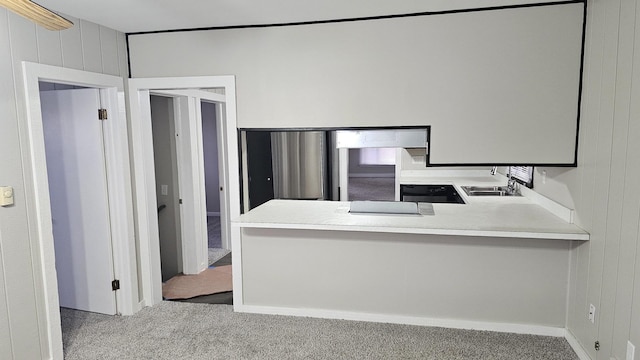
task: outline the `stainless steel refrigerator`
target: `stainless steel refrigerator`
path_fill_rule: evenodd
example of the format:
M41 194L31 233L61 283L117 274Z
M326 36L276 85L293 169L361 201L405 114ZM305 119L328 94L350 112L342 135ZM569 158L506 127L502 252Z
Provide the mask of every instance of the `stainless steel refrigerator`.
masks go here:
M327 133L323 131L287 131L285 132L271 132L271 140L274 198L279 199L329 199L329 181L327 153Z

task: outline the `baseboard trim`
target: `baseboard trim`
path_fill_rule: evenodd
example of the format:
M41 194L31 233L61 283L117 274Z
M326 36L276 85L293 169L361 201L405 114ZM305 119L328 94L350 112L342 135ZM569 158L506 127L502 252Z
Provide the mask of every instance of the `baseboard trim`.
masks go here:
M220 212L207 212L207 216L220 216Z
M450 328L472 330L479 330L512 333L537 335L559 337L565 337L567 332L565 328L535 325L530 325L507 323L501 323L430 318L410 316L366 313L328 310L276 307L264 306L242 305L234 305L234 311L238 312L262 314L295 316L360 321L425 326Z
M575 337L570 330L566 329L565 332L565 338L580 360L592 360L585 349L584 348Z
M135 310L134 313L136 313L141 310L145 307L145 304L144 299L143 301L139 301Z

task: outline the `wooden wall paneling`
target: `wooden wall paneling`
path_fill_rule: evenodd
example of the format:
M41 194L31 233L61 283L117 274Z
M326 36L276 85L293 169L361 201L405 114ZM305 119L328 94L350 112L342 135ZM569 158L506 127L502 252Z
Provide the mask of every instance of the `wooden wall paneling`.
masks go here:
M102 63L103 67L102 72L105 74L119 76L120 71L119 67L118 50L117 38L116 31L102 26L99 27L100 35L100 42L102 58Z
M604 4L604 20L602 33L604 37L602 76L599 86L600 90L598 114L598 137L596 143L591 145L596 147L596 155L593 161L595 168L595 181L593 191L593 225L591 229L591 247L587 294L587 302L593 304L601 311L606 304L601 302L602 294L603 278L607 229L607 212L609 200L608 190L611 178L611 159L613 136L614 101L616 82L617 47L619 12L619 0L614 0ZM599 331L601 314L597 312L595 326L587 323L588 336L587 349L595 360L597 354L592 343L601 335Z
M596 170L594 162L597 152L596 145L598 136L598 126L601 90L600 85L602 77L602 70L604 39L602 35L604 27L604 13L602 3L591 0L588 6L588 13L583 76L583 88L580 125L579 133L580 137L578 163L581 179L580 191L574 201L576 208L576 224L586 229L591 229L593 220L593 194Z
M629 158L633 161L628 166L630 171L635 173L635 177L634 181L637 185L638 173L640 166L640 151L638 148L638 127L640 127L640 23L640 6L636 5L635 18L635 32L633 62L632 85L630 112L630 133ZM640 224L637 225L635 237L631 237L628 241L635 243L635 248L629 245L629 252L635 256L635 265L632 271L633 277L633 287L631 311L629 315L631 322L629 326L629 338L636 348L636 360L640 354ZM639 202L637 190L634 194L629 194L631 201ZM620 269L624 271L628 271L628 269Z
M580 129L578 164L580 191L576 195L574 201L576 208L576 223L587 230L591 228L593 209L591 205L593 198L593 186L595 170L591 160L595 157L595 146L585 146L596 142L597 128L597 111L594 111L598 104L599 87L593 85L599 83L602 57L602 36L598 30L602 28L602 11L597 11L593 0L588 3L585 54L583 74L583 88ZM567 326L577 339L586 347L586 340L589 336L585 314L588 304L586 295L588 283L590 242L576 244L573 250L572 259L575 264L576 271L572 275L571 281L574 285L569 289L575 293L570 294Z
M86 34L81 34L80 20L71 19L76 25L70 29L59 32L50 32L41 29L31 22L0 7L0 48L7 50L0 52L0 108L3 139L0 143L0 161L5 171L0 171L0 185L13 185L16 199L15 206L0 209L0 359L30 359L51 358L47 341L49 335L44 303L44 289L37 259L41 258L40 248L29 235L32 231L27 214L27 207L35 204L25 200L31 192L31 181L24 181L32 176L30 168L23 168L21 155L29 151L28 145L20 142L27 140L18 124L25 119L24 94L22 78L22 61L38 62L83 70L85 65L92 71L102 72L102 56L99 29L97 25L85 22ZM117 39L114 32L110 44L109 70L118 74L120 70ZM83 47L83 40L92 44ZM83 53L83 48L87 50L87 54Z
M68 19L74 23L74 27L61 31L60 33L62 49L63 62L62 66L68 68L83 70L84 66L82 47L82 37L81 33L80 22L78 19L67 16Z
M82 49L84 70L92 72L103 73L103 67L101 51L100 26L96 24L84 20L80 20L80 24L82 45Z
M117 41L118 57L119 74L121 77L128 78L129 77L128 70L128 60L127 51L126 36L123 32L118 32L116 38Z
M45 64L59 66L63 66L62 55L61 35L59 31L50 31L40 26L36 26L36 31L38 50L38 62Z
M25 284L38 284L33 269L32 255L25 202L18 199L25 198L25 185L20 155L22 149L18 135L18 120L24 118L24 108L18 105L24 103L23 85L20 76L21 60L38 61L37 41L35 24L10 12L8 18L8 32L11 41L10 45L12 60L8 68L10 80L6 85L13 94L5 94L6 98L14 100L12 108L3 124L3 133L12 135L4 136L1 148L6 155L1 157L4 168L19 171L10 171L7 180L14 188L16 204L10 208L2 208L3 237L13 241L3 241L3 253L10 255L3 257L6 284L7 299L14 353L21 358L42 358L46 356L41 351L43 329L39 325L39 310L37 302L35 286L25 286Z
M0 359L14 359L9 318L9 314L6 301L5 302L6 296L4 266L2 256L0 256ZM0 227L0 255L4 253L2 249L2 230ZM4 14L0 13L0 17Z
M582 170L582 187L576 203L577 224L588 231L593 233L595 213L595 180L598 173L596 166L597 149L602 90L600 86L603 77L602 70L604 59L604 3L594 0L588 4L588 14L589 18L585 59L585 72L580 130L582 155L579 159L579 166ZM589 295L589 290L592 286L590 276L594 274L591 270L591 254L598 239L592 234L592 241L577 246L575 261L578 262L576 278L576 303L571 303L569 325L570 329L584 348L595 358L595 352L593 345L598 329L588 321L587 314L589 304L597 300Z
M0 207L0 325L0 358L5 359L13 359L13 351L10 320L8 314L8 296L6 288L6 281L4 269L5 265L3 259L7 251L3 247L3 243L7 237L3 237L3 231L13 230L9 222L9 212ZM13 99L13 83L11 51L2 51L0 54L0 99ZM9 29L8 20L8 12L5 8L0 8L0 49L10 49ZM7 122L15 122L15 102L7 101L0 101L0 113L4 115L2 123ZM10 156L10 151L15 151L15 142L11 141L0 141L0 162L8 161ZM0 171L0 184L11 184L11 181L15 180L15 175L10 171ZM3 134L9 134L9 130L3 130Z
M11 55L11 41L9 33L9 28L8 11L0 7L0 49L7 49L7 51L0 51L0 100L0 114L2 114L0 120L3 125L2 133L4 138L0 142L0 161L4 164L6 169L13 169L13 167L19 165L19 162L12 153L19 150L15 125L17 116L14 89L13 61ZM13 181L18 180L13 172L4 170L0 172L0 184L12 184ZM9 212L7 211L0 211L0 220ZM0 221L0 226L8 226L9 224L4 221ZM20 182L23 180L19 178Z
M616 126L614 148L623 153L614 154L612 158L612 173L616 174L622 184L612 190L623 195L611 199L621 210L621 214L611 214L610 228L615 229L620 224L617 245L615 236L607 241L613 245L606 253L611 259L605 260L611 269L611 283L605 282L605 288L611 288L611 292L603 290L603 294L613 298L616 305L605 310L612 312L611 323L602 323L611 326L611 357L626 359L626 348L630 329L634 274L634 267L636 263L636 243L638 235L638 220L640 216L640 198L638 194L637 184L640 177L640 144L637 140L640 136L640 122L636 113L634 122L631 117L633 72L634 66L634 48L637 0L621 0L620 21L616 99Z
M623 0L618 2L611 9L612 13L618 8L617 14L612 15L612 20L617 19L618 26L617 41L612 43L617 45L617 51L612 49L616 56L615 81L615 93L610 99L614 101L613 118L613 140L611 150L610 170L611 174L608 191L601 189L608 194L608 202L606 214L606 223L605 244L602 280L601 301L598 323L599 339L601 346L600 354L607 360L615 354L620 358L625 358L626 342L622 350L614 344L614 334L615 318L620 315L615 310L621 310L623 314L629 312L617 307L618 303L625 300L617 298L619 283L625 275L620 273L618 269L626 267L620 252L623 247L621 236L625 211L633 213L633 208L624 209L627 153L627 148L629 124L629 108L631 80L633 45L633 39L628 36L633 33L635 9L635 5ZM628 5L634 6L631 12ZM626 330L628 334L628 321Z
M38 60L38 54L36 30L36 25L32 22L12 12L9 12L9 32L11 40L10 46L12 57L14 60L14 72L20 74L21 72L20 68L22 60L37 62ZM20 83L20 80L15 81Z
M587 306L585 297L587 281L584 275L588 273L588 258L590 242L572 242L570 246L570 257L567 320L566 327L570 329L573 335L578 338L576 324L584 320L584 313L583 309ZM585 118L585 109L587 105L587 98L593 95L594 90L586 85L590 83L592 68L591 61L585 60L583 71L583 91L581 107L581 117L578 142L577 168L571 169L571 179L567 178L571 183L565 185L572 185L570 194L573 201L574 209L583 208L582 204L585 199L582 195L584 190L585 154L593 151L593 147L583 145L594 135L593 127ZM591 27L587 27L585 37L585 59L591 59L590 55L593 53L590 43L594 35ZM576 217L574 221L578 224L587 221L592 217L577 218L583 213L575 212ZM594 21L593 11L587 11L587 23L591 25ZM555 168L548 168L549 171Z

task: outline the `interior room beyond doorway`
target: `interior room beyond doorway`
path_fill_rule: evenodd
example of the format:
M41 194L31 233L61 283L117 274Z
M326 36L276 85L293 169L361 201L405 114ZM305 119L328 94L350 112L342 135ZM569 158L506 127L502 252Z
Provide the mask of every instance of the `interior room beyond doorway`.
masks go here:
M395 170L396 148L353 148L349 150L349 172L348 199L351 201L364 200L391 201L395 201Z
M196 111L189 111L189 116L184 115L185 102L176 95L150 95L151 118L153 137L155 178L156 182L156 199L158 206L158 225L163 287L163 298L173 300L185 300L223 292L227 293L223 300L214 303L232 303L230 268L227 275L226 268L214 269L226 265L231 265L230 258L225 265L216 263L231 251L223 248L221 212L221 196L222 188L220 184L219 141L218 104L201 100L189 99L189 108L193 110L192 104L197 106ZM184 209L190 203L183 203L183 190L191 177L184 175L189 171L185 166L185 151L187 147L197 149L194 160L202 164L204 182L203 203L207 206L194 213L189 213ZM183 251L200 251L200 240L190 242L198 247L189 250L189 243L183 242L188 233L185 227L189 227L188 216L201 217L206 220L206 232L198 233L203 235L202 243L207 254L209 267L198 273L187 272L184 266ZM196 136L185 137L185 122L189 122L191 126L198 121Z

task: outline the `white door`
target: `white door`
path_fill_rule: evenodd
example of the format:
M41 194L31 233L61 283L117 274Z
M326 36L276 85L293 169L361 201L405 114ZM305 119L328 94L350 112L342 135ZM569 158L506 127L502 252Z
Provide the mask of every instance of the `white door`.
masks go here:
M208 254L207 245L208 239L206 205L206 193L204 181L204 165L202 145L202 124L200 99L192 96L181 96L175 98L174 106L178 109L176 119L176 130L178 134L176 145L178 164L178 179L179 195L181 200L180 211L180 219L182 236L183 274L197 274L208 268Z
M153 94L172 97L174 101L174 114L176 135L176 149L178 182L180 226L182 247L182 273L187 274L197 274L208 268L208 240L205 175L201 108L203 100L224 106L225 96L218 94L192 89L190 90L168 90L154 91ZM228 201L226 197L225 189L226 169L218 165L221 186L220 203L221 235L223 248L230 248L230 241L226 238L228 229ZM225 120L227 114L219 109L216 120L218 130L218 164L225 164L226 149L222 144L224 126L219 124Z
M41 101L52 218L60 306L69 308L114 315L116 311L116 300L112 285L114 274L104 149L103 122L97 119L100 106L100 95L97 89L65 90L45 91L40 94Z

